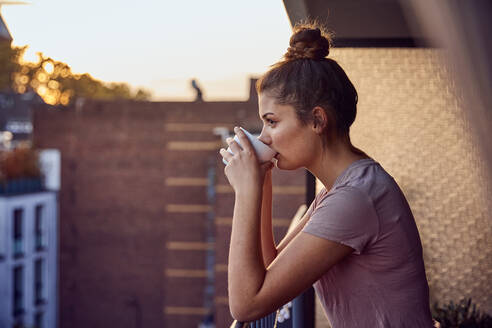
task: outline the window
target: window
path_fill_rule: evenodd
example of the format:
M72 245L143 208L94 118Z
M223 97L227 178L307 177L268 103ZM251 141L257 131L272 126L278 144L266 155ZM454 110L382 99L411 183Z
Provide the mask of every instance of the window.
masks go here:
M24 313L24 270L22 266L14 267L13 274L13 282L14 280L13 287L13 316L18 317Z
M6 237L3 233L0 233L0 262L4 261L6 258L5 254L6 252L7 240L3 238ZM4 220L0 220L0 232L3 232L4 230Z
M39 251L39 250L43 250L45 245L44 234L44 220L43 216L44 210L43 205L37 205L35 208L35 228L34 226L35 232L34 230L35 238L35 249Z
M23 319L21 318L17 318L19 319L16 319L12 327L15 328L25 328L25 326L23 322Z
M44 314L43 312L36 312L34 318L34 328L43 328L44 326L43 322Z
M23 209L15 209L13 215L14 222L13 237L14 241L13 246L13 255L16 256L22 255L23 251Z
M35 305L44 303L44 260L42 259L36 259L34 265L34 301Z

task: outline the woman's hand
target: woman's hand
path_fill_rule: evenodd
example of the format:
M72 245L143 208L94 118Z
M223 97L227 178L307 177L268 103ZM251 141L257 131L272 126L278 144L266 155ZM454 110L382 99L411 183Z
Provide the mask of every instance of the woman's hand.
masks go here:
M274 165L270 162L260 164L254 149L249 140L242 130L235 126L234 131L239 139L241 146L231 138L226 139L228 144L234 154L232 154L222 147L219 152L228 163L224 170L226 177L236 193L244 191L249 191L253 188L262 188L265 175Z

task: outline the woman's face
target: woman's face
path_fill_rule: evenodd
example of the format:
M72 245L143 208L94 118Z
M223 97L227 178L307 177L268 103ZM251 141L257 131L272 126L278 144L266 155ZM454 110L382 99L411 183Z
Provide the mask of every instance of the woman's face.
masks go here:
M274 97L270 96L268 92L264 92L259 95L259 115L263 122L263 127L259 139L277 152L277 167L286 170L292 170L303 167L309 167L319 153L321 144L321 140L315 132L311 123L303 125L298 118L293 106L277 104Z

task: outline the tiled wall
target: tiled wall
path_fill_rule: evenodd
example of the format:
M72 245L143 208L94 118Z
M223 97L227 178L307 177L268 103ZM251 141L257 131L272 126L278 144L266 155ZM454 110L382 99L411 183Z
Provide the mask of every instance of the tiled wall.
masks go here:
M358 115L351 132L352 142L378 161L394 176L406 195L414 214L421 236L432 301L447 302L469 297L485 310L492 313L492 299L489 292L492 286L492 266L491 183L486 176L479 152L464 114L467 109L461 103L458 89L440 59L440 49L395 49L341 48L332 50L330 57L338 61L345 70L357 89L359 96Z

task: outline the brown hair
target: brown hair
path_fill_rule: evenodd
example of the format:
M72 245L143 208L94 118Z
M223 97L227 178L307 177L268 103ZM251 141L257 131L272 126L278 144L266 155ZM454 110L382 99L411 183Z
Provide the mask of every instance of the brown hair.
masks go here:
M322 106L339 136L348 136L350 126L354 122L356 114L357 96L356 90L344 71L335 60L327 58L331 43L331 36L317 23L295 25L290 41L290 46L282 60L275 64L257 81L256 86L258 94L268 91L271 96L275 97L278 103L292 105L295 109L298 117L304 125L313 120L312 109L317 106ZM325 129L324 133L328 135L330 129Z

